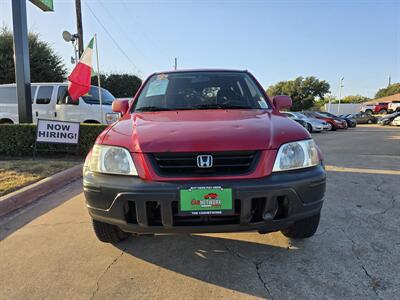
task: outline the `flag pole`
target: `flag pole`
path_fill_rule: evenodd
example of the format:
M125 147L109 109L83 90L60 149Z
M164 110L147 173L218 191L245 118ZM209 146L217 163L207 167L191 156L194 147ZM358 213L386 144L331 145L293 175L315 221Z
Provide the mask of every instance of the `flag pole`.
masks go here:
M100 108L100 112L101 116L100 118L102 125L103 123L104 118L103 115L102 98L101 88L100 77L99 61L98 48L97 38L97 34L95 34L96 55L97 63L97 70L98 86L99 98Z

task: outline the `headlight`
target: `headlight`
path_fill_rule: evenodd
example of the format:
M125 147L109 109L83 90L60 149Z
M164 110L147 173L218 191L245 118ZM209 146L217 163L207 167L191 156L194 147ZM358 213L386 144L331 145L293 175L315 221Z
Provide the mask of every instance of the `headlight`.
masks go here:
M119 113L106 113L105 115L105 119L108 125L109 124L116 122L119 118Z
M93 147L91 156L89 161L84 163L88 166L90 171L102 173L112 174L127 175L138 175L132 159L131 155L125 148L112 146L102 145L97 145L97 144Z
M279 150L276 158L274 163L273 172L285 171L288 170L304 168L310 167L318 165L320 161L317 148L313 140L303 140L305 141L292 142L282 145Z

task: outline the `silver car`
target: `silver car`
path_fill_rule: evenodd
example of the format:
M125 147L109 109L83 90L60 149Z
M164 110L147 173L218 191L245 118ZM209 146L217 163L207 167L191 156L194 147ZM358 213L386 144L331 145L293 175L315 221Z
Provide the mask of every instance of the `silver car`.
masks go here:
M305 121L307 124L307 130L310 132L320 132L324 130L329 130L329 125L327 122L314 118L309 117L302 114L303 113L295 112L285 112L283 113L289 117L291 117Z

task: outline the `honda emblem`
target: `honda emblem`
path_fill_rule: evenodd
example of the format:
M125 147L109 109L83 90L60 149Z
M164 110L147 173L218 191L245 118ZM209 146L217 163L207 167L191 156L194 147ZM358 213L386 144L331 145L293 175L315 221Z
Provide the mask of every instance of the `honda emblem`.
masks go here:
M211 168L213 165L213 157L210 155L198 155L197 158L197 166L200 168Z

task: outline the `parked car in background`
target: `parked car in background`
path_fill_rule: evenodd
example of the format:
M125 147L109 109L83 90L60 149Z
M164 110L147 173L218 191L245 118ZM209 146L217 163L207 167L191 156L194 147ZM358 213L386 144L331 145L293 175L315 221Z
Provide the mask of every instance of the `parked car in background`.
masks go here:
M329 128L328 124L325 122L321 120L313 118L306 117L306 116L300 113L296 112L282 112L283 114L296 121L301 121L305 123L305 127L310 133L313 132L320 132L323 130L328 130Z
M376 124L377 122L377 118L374 116L370 114L362 112L359 113L346 115L346 118L351 118L355 119L358 124Z
M400 111L390 114L383 117L378 120L378 124L382 125L383 126L387 125L391 125L392 121L399 116L400 116Z
M349 128L350 127L356 127L357 123L355 119L347 117L339 116L337 116L331 113L327 112L319 112L319 113L328 117L334 118L346 121Z
M396 126L400 126L400 116L397 116L391 123L391 125Z
M333 131L337 129L347 129L348 126L346 121L325 116L316 112L308 111L304 111L301 113L309 117L314 118L327 122L329 127L328 129L329 131Z
M386 102L378 102L380 103L368 104L367 104L361 107L360 112L364 112L370 114L386 114L388 111L388 103Z
M79 98L78 101L72 101L68 93L68 83L31 83L32 111L33 122L36 123L38 119L45 119L86 123L110 124L114 122L119 118L119 114L112 112L111 104L115 99L113 95L105 89L101 88L102 104L100 107L99 94L99 88L96 86L92 86L87 94ZM16 84L0 85L0 124L15 124L19 122L18 115L18 109L16 91Z
M396 100L389 103L388 107L388 111L389 113L396 112L400 111L400 100Z

